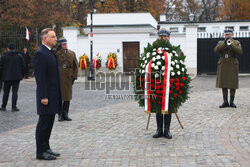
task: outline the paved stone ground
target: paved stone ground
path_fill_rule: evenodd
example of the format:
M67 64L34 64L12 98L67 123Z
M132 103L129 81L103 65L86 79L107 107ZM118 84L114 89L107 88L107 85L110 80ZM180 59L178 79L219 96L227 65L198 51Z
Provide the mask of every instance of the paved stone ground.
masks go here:
M174 115L172 119L171 130L174 138L170 140L163 138L153 140L152 136L156 129L155 115L152 115L150 123L149 130L145 130L147 119L147 115L143 113L143 109L138 107L137 103L130 100L104 100L103 96L104 92L90 92L84 91L84 87L82 83L76 84L74 90L74 99L72 102L72 122L55 122L51 138L51 145L54 151L60 152L63 155L55 161L39 161L35 159L35 124L37 120L34 109L35 105L27 106L28 103L34 103L34 94L35 86L33 82L24 81L20 88L19 99L19 107L23 110L17 113L12 113L9 111L0 113L1 132L0 133L0 166L84 166L172 166L188 167L193 166L237 166L248 167L250 163L250 105L249 101L250 93L250 77L240 77L240 88L237 92L235 102L239 108L235 109L231 108L219 109L218 106L222 103L221 90L214 88L215 84L215 77L213 76L195 78L192 84L193 87L190 95L190 99L179 109L179 116L184 126L183 131L180 127ZM2 129L8 121L11 126L2 131ZM118 91L114 93L122 93Z

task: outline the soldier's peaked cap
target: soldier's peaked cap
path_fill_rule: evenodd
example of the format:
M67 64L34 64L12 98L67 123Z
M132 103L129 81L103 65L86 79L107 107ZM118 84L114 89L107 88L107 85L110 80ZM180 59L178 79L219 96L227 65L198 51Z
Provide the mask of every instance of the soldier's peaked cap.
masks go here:
M60 44L64 44L68 42L67 41L66 38L63 37L58 40L58 41Z
M224 31L225 34L232 34L233 33L233 29L229 27L226 27Z
M159 36L166 36L164 35L170 36L171 32L171 31L164 28L161 28L158 33Z

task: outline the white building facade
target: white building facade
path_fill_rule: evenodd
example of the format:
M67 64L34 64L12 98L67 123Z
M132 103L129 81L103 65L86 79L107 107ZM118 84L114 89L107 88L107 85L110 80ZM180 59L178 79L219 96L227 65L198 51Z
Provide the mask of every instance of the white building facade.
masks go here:
M197 38L222 37L224 28L229 26L235 29L235 35L241 36L250 37L250 22L212 22L208 23L180 22L168 22L161 19L159 23L154 19L150 13L119 13L115 14L93 14L93 56L95 56L98 52L102 58L102 68L99 70L106 71L105 64L107 59L107 55L112 52L117 54L118 64L116 71L122 72L126 72L133 69L136 64L136 60L143 52L148 43L153 43L157 38L157 25L168 29L172 31L170 42L175 45L180 45L184 53L187 57L185 62L187 66L189 73L197 74ZM68 41L68 47L75 52L78 58L85 53L90 58L90 16L88 16L87 23L87 27L83 30L85 34L80 36L80 29L73 27L63 27L63 35Z

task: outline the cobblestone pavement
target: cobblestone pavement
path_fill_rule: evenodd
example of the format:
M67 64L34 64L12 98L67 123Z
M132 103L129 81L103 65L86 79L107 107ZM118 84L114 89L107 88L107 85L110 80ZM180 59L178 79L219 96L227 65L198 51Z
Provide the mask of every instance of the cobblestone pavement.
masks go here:
M171 131L173 135L173 139L169 140L164 138L154 139L152 137L156 129L155 115L153 114L150 121L149 130L145 130L148 115L143 113L143 109L138 107L137 103L130 100L104 100L100 92L85 92L81 94L84 89L80 83L75 85L74 92L74 99L72 103L72 122L55 122L51 138L51 146L53 150L62 153L61 157L54 161L40 161L35 159L35 124L37 120L37 116L31 114L34 110L35 105L33 104L27 110L16 113L12 113L9 111L0 113L1 128L4 127L3 123L10 121L19 124L19 128L13 126L5 130L0 133L0 166L71 166L162 166L178 166L182 167L205 166L237 166L248 167L250 163L250 105L249 101L250 93L250 77L240 77L240 88L237 92L235 102L238 107L237 109L229 108L219 109L218 107L222 101L221 89L214 89L215 83L215 76L199 77L192 82L193 87L190 95L190 99L179 109L179 116L184 127L183 131L180 127L174 114L172 118ZM25 99L19 101L19 108L24 109L30 103L34 103L34 91L35 87L34 83L24 81L21 86L19 97L25 96ZM29 123L25 123L20 119L25 119L30 120ZM30 115L30 119L20 115ZM32 93L27 92L32 89Z

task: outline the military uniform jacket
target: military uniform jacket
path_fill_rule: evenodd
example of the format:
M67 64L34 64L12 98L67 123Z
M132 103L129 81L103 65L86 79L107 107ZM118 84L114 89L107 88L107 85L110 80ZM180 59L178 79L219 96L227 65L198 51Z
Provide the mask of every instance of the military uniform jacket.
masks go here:
M70 101L72 98L72 82L73 78L75 80L77 79L78 69L78 65L76 57L74 52L70 50L62 50L62 49L58 51L57 50L56 54L58 61L60 72L61 85L62 93L62 100L65 101Z
M239 63L236 57L241 54L242 54L242 50L240 42L232 39L232 43L229 47L225 44L224 40L219 41L214 49L214 52L220 56L219 60L217 63L217 73L216 86L217 88L221 88L238 89L238 83Z

